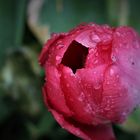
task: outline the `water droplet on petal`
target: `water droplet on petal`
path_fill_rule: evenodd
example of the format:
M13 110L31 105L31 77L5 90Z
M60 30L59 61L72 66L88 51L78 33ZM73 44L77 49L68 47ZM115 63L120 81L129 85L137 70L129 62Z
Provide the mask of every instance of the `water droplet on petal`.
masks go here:
M116 34L119 38L121 36L120 32L116 32Z
M110 104L107 104L105 108L106 111L109 111L111 109ZM109 103L110 103L110 102L109 101Z
M80 137L81 135L80 131L78 130L75 131L76 135Z
M121 114L124 119L127 115L127 114L128 113L124 112Z
M118 85L116 83L112 84L114 85L114 87Z
M67 83L66 86L69 87L71 86Z
M92 108L90 104L87 104L85 107L85 111L91 113L92 112Z
M56 58L56 59L58 62L61 58L62 57L57 55Z
M93 23L89 23L90 26L95 26L95 24Z
M94 48L90 48L92 49L89 49L89 53L93 53L94 52Z
M96 52L95 54L96 58L98 56L98 52Z
M123 95L123 93L121 91L118 95L118 97L122 97Z
M113 76L114 72L114 71L111 67L110 72L110 76Z
M78 98L79 101L83 101L85 97L84 93L82 91L80 95Z
M64 45L63 44L59 44L58 46L57 44L57 49L60 49L64 47Z
M78 83L81 84L81 80L79 80Z
M111 56L112 61L115 62L117 61L115 60L117 60L115 55L113 53Z
M92 73L96 75L97 73L97 71L95 71Z
M75 76L75 75L72 71L70 74L71 76Z
M98 62L98 60L96 60L95 59L94 64L97 64Z
M51 33L51 37L54 37L58 35L57 33Z
M91 34L91 40L96 43L97 43L101 41L100 37L93 32Z
M108 85L111 83L108 81L105 83Z
M101 88L101 84L98 82L97 81L94 85L94 87L96 90Z

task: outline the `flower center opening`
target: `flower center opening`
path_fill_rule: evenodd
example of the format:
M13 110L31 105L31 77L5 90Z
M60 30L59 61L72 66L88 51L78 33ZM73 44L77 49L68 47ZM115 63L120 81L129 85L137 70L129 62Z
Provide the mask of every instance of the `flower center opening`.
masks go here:
M88 48L87 48L81 44L77 42L74 40L69 46L62 59L61 64L62 64L71 68L74 74L78 68L79 69L84 68L84 63L85 65L86 58L88 54Z

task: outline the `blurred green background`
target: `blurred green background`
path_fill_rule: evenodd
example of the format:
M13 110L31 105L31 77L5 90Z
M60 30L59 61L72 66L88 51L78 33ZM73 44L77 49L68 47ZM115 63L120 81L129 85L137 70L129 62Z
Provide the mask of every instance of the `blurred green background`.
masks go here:
M140 32L140 0L0 0L0 140L78 140L78 138L68 133L59 126L45 107L41 91L41 87L44 81L44 73L38 64L38 55L44 43L49 37L51 32L62 32L67 31L82 22L94 22L98 24L108 24L112 26L127 25L131 26ZM114 125L114 130L118 140L140 140L140 109L136 109L126 122L122 126Z

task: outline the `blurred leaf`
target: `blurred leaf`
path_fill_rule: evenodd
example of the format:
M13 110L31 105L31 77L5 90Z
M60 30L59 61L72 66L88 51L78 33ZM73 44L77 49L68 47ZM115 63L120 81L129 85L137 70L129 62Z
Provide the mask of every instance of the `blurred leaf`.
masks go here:
M42 41L45 41L48 37L47 33L52 32L62 32L70 30L72 28L78 24L85 22L105 23L107 22L106 17L107 16L106 12L105 1L103 0L89 0L85 2L85 0L39 0L41 1L35 0L31 0L31 2L29 6L28 7L28 22L31 29L37 37L38 39L39 37L40 42L45 43Z
M41 92L40 81L39 79L38 81L38 76L40 72L39 73L39 68L36 57L37 57L35 52L30 50L29 48L23 47L22 48L16 49L10 52L9 53L7 56L6 62L2 70L2 73L3 87L8 96L9 96L15 100L18 105L18 106L20 109L21 110L27 114L32 116L37 114L40 112L41 104L41 94L37 94Z
M0 112L1 110L0 115L0 123L4 121L8 116L9 118L9 116L13 110L13 109L10 103L6 101L6 98L5 97L1 97L0 95ZM9 106L10 104L10 108Z
M39 16L40 16L39 14L42 7L44 3L44 0L30 0L29 4L28 5L28 21L27 19L28 25L30 29L36 37L41 44L43 44L49 36L49 29L48 25L44 25L40 24L39 19L40 21Z
M54 120L50 113L45 109L46 111L46 113L44 113L40 116L42 117L40 118L38 123L36 124L32 122L28 122L27 125L28 130L30 131L31 137L33 139L37 139L42 136L47 135L45 136L49 135L47 136L51 135L52 132L54 136L53 128L56 122Z
M108 9L107 7L108 14L108 18L111 24L116 25L114 26L118 25L116 26L121 25L126 25L128 24L129 16L129 0L108 0L107 5Z
M53 127L55 123L54 119L50 113L48 111L47 113L47 109L45 114L44 112L44 114L40 120L38 126L38 130L40 135L46 134L50 134L52 130L53 133Z
M120 125L121 128L126 131L133 133L140 133L140 108L139 108L135 110L129 117L123 125Z
M5 51L9 48L20 46L21 44L23 34L25 14L26 8L25 8L27 0L9 0L3 1L5 0L0 0L0 66L1 66L4 59L3 59L5 55Z
M140 34L140 19L139 12L140 14L140 9L139 4L140 6L140 1L138 0L129 0L130 4L130 14L129 25L135 27L137 30L137 32L138 30Z

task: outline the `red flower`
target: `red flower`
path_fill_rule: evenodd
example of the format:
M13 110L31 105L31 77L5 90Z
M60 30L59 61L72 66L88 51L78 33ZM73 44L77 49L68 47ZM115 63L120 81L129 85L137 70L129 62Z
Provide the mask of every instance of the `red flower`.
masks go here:
M140 71L140 39L137 33L131 27L124 27L112 28L106 25L101 26L92 23L84 25L81 25L67 33L53 34L50 40L48 40L40 55L39 62L45 68L46 80L43 90L45 102L51 112L59 124L73 134L85 140L115 140L115 137L112 131L111 123L120 123L124 121L128 115L140 102L140 77L139 79Z

